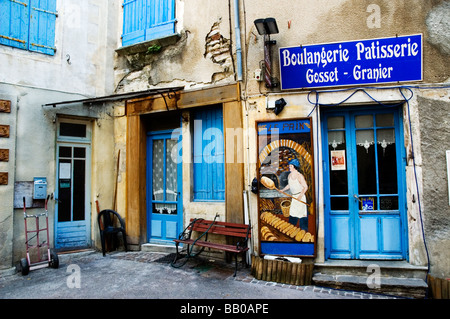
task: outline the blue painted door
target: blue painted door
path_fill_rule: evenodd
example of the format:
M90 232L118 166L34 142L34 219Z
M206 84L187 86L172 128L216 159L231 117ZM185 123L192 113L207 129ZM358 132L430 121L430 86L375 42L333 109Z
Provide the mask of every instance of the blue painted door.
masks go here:
M149 243L170 244L174 244L173 239L177 238L183 227L182 200L182 173L181 150L181 136L177 130L174 131L154 132L148 134L147 143L147 239Z
M90 246L90 215L89 204L90 200L89 196L90 156L90 146L81 144L58 143L57 150L58 163L57 168L57 177L56 199L55 249L81 248Z
M92 131L90 122L78 120L60 119L58 121L56 152L56 163L55 212L55 249L71 249L89 247L91 244L91 222L90 197L91 189L90 185L91 167L91 141Z
M405 154L403 143L401 114L397 108L375 108L365 110L342 110L325 112L322 124L324 175L326 250L326 258L349 259L407 259L405 185Z

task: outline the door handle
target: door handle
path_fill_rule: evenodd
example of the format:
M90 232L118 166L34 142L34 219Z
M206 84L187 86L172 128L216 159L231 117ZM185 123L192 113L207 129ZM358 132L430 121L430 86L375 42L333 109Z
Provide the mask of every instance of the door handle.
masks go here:
M357 195L355 194L354 193L353 197L360 202L362 202L361 198Z

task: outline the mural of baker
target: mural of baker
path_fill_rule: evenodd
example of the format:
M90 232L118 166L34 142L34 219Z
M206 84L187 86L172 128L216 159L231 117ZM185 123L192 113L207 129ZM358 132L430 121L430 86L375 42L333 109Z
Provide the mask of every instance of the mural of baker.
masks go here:
M285 121L257 122L258 136L258 178L260 182L258 197L260 241L261 254L267 254L297 256L315 256L315 248L316 226L314 195L314 184L311 123L310 118Z

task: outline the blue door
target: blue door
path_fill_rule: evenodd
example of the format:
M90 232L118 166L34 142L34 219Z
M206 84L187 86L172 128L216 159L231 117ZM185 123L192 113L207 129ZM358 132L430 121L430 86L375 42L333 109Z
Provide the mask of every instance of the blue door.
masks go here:
M324 169L325 233L326 257L340 259L407 259L407 245L405 187L405 153L403 142L401 112L396 108L366 108L362 110L350 109L324 112L322 128Z
M174 244L173 239L177 238L183 227L182 200L182 172L181 149L181 136L177 130L173 131L155 132L148 133L147 142L147 239L149 243L166 244Z
M90 189L91 163L91 127L89 122L73 120L61 120L58 121L58 130L56 150L57 163L56 168L55 207L55 248L60 250L69 249L84 248L91 245L90 235L91 231Z

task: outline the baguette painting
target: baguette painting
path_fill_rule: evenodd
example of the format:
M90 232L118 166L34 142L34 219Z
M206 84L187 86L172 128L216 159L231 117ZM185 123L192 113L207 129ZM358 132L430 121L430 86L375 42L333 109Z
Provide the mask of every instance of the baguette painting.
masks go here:
M280 121L257 122L258 142L258 174L259 186L258 199L259 233L260 245L262 254L267 254L297 256L315 256L316 228L314 182L314 169L312 133L312 127L310 118Z

